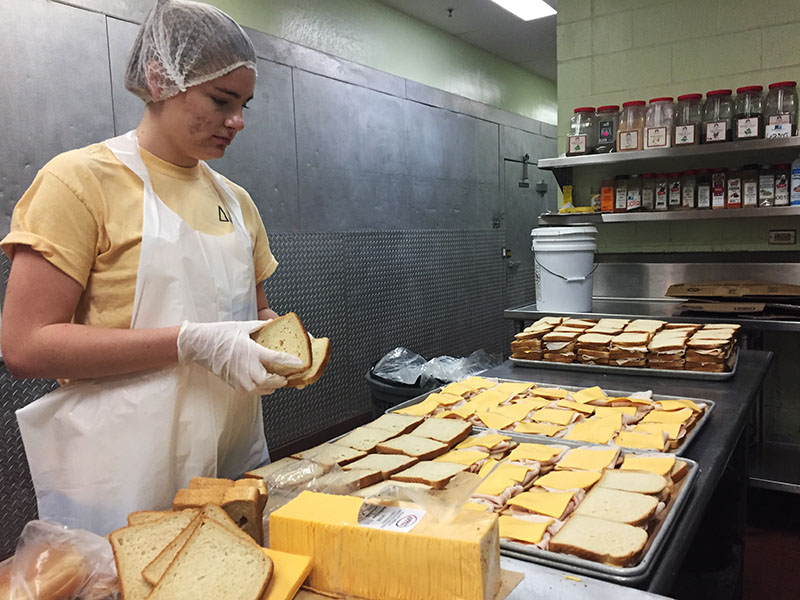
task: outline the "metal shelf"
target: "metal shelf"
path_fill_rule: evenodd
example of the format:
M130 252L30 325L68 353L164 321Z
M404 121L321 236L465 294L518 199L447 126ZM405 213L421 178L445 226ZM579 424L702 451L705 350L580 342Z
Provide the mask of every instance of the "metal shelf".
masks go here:
M764 442L750 450L749 485L755 487L793 493L800 494L800 446L768 442Z
M540 225L593 225L607 223L666 221L683 221L709 219L724 219L770 217L783 217L800 216L800 206L781 206L777 207L768 207L716 210L699 209L652 212L608 213L575 213L571 214L545 213L539 215L538 221Z

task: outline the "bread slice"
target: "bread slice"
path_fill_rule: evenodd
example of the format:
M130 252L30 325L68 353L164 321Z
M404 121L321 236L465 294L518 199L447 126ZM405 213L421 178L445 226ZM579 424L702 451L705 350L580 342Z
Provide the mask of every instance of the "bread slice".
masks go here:
M336 494L349 494L359 489L370 486L384 480L383 472L378 468L358 468L345 470L338 469L325 474L315 479L308 489L315 491Z
M458 473L466 470L467 466L453 463L428 461L420 461L411 467L391 476L391 480L413 483L419 483L427 485L434 489L443 489L452 478Z
M439 441L410 434L405 434L377 445L376 449L378 453L393 454L402 454L416 458L419 460L429 460L447 452L449 449L448 445Z
M413 435L439 441L444 443L451 447L467 438L470 434L472 430L472 425L467 422L451 419L425 419L427 420L414 430Z
M263 510L264 506L257 487L243 486L219 487L192 489L186 488L178 490L173 501L173 510L181 510L187 508L200 508L207 504L216 504L222 507L235 523L259 545L263 545Z
M368 453L344 446L338 446L334 444L326 443L306 450L292 454L291 456L297 459L312 461L328 467L335 465L343 466L349 463L364 457Z
M643 549L647 541L648 535L643 529L622 523L577 514L573 514L564 525L549 541L549 550L569 554L602 563L619 566L632 566Z
M244 473L244 478L260 479L263 481L268 482L269 480L274 474L289 470L293 467L297 466L298 459L290 457L283 458L248 472Z
M260 329L250 335L251 339L271 350L288 353L298 357L304 362L300 367L290 367L278 365L272 365L271 370L279 375L288 376L303 372L312 366L312 349L310 339L299 317L294 313L290 312L280 317L270 320Z
M602 487L594 487L577 507L575 514L610 520L635 526L646 524L653 517L659 501L652 496Z
M425 420L424 417L389 413L381 416L372 422L366 425L373 428L385 429L391 431L397 435L401 435L412 431Z
M159 520L168 515L174 514L172 510L168 510L164 511L160 510L142 510L129 513L127 520L128 525L135 525L154 522Z
M311 339L311 349L312 357L310 366L306 369L289 377L286 387L294 387L300 389L317 381L321 378L330 360L330 340L326 337Z
M261 600L273 571L272 561L260 548L237 537L211 518L205 517L192 534L152 591L149 600L195 600L223 598L242 600Z
M407 456L402 454L370 454L359 460L349 464L343 467L344 470L361 469L371 470L376 469L380 470L384 479L388 479L392 475L409 467L417 462L416 458Z
M669 482L662 476L652 472L627 470L607 469L599 481L597 482L596 487L602 487L657 496L663 494L669 485Z
M370 426L363 426L355 429L340 438L333 441L334 445L344 446L367 452L373 452L379 443L386 441L396 436L396 434L388 430L369 427Z
M150 593L153 587L142 577L142 571L181 531L187 527L198 514L198 510L187 510L173 513L155 522L129 526L113 531L109 536L119 577L123 597L127 600L144 600Z

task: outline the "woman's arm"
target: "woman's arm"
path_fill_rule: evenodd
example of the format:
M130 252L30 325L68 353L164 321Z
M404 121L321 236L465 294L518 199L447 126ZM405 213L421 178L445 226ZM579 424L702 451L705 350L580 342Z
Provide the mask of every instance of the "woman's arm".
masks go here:
M269 307L265 292L262 283L256 283L256 290L258 313L258 319L263 320L267 320L277 318L279 315Z
M69 379L78 379L119 375L156 368L164 368L178 363L177 342L179 327L152 329L120 329L100 328L70 323L83 289L81 285L28 246L21 245L16 248L8 283L3 311L2 342L3 357L8 368L15 376Z

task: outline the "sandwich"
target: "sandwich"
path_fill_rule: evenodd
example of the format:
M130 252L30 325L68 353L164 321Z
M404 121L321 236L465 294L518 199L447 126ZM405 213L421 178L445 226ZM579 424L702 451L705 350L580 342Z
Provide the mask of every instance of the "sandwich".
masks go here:
M539 474L538 467L529 467L521 465L514 465L507 463L502 463L495 466L488 464L481 469L488 473L472 495L472 499L490 504L497 511L503 508L509 500L527 489Z
M271 320L258 330L252 333L250 337L259 344L269 349L294 355L303 361L302 365L290 367L279 365L275 365L271 367L275 373L286 377L300 373L312 366L312 350L311 341L299 317L295 313L291 312Z
M370 454L343 467L344 470L380 470L383 479L388 479L394 474L406 469L416 463L418 459L402 454Z
M366 425L372 428L387 430L398 435L409 433L416 427L422 423L425 418L393 413L389 413L382 416Z
M542 476L534 482L534 487L542 488L548 491L574 491L581 490L585 491L592 487L600 478L601 474L595 471L565 470L555 470Z
M510 463L513 463L531 466L535 464L539 466L540 472L556 464L568 447L561 445L549 445L533 443L520 443L517 447L508 454L507 459Z
M335 465L343 466L354 461L366 456L367 452L348 447L329 443L325 443L304 451L297 452L291 455L293 458L315 462L325 467L331 467Z
M380 443L376 447L376 452L384 454L401 454L421 460L429 460L447 452L449 449L448 445L439 441L411 434L404 434L400 436Z
M659 320L635 319L626 325L623 332L638 332L645 333L652 335L662 329L667 323L664 321Z
M507 504L509 508L508 513L513 516L523 516L534 514L550 517L557 520L564 520L574 511L584 496L583 491L558 491L550 492L542 490L524 492L510 499Z
M654 496L662 502L668 500L671 492L671 484L664 476L650 472L613 469L607 469L594 488L606 488Z
M530 420L540 423L549 423L564 426L583 419L583 415L575 411L556 408L543 408L530 413Z
M649 343L651 334L648 332L640 332L630 331L626 328L625 332L612 338L609 349L609 354L610 364L621 366L645 366Z
M476 450L485 452L489 454L494 458L505 456L506 453L517 446L517 442L513 441L510 436L506 436L501 434L494 434L489 433L485 434L481 434L469 437L454 448L457 450Z
M421 483L433 489L443 489L452 478L457 474L466 470L467 466L455 463L435 461L420 461L410 467L391 476L390 480L411 483Z
M346 446L357 450L361 450L369 453L374 451L377 445L390 439L396 437L397 434L389 430L374 428L366 426L362 426L355 429L343 436L331 442L338 446Z
M597 320L589 319L568 318L562 322L561 326L565 328L572 328L584 330L591 328L597 324Z
M548 547L550 551L565 553L602 563L623 567L633 565L643 550L648 538L647 532L643 529L626 524L585 515L573 514L564 525L550 540Z
M414 435L417 436L434 440L445 443L448 447L452 447L467 438L471 432L471 425L465 422L448 419L427 419L414 430Z
M466 471L476 473L489 461L493 460L487 452L479 450L453 450L435 458L433 462L444 462L453 463L464 466Z
M576 352L578 361L585 364L608 364L610 356L609 348L613 335L597 333L590 333L586 332L577 339L577 350Z
M586 495L575 511L575 515L580 515L609 520L636 526L646 525L654 516L660 500L650 495L603 487L596 485Z
M662 476L666 478L671 476L672 469L675 466L676 460L674 455L652 454L625 454L623 461L619 468L622 471L637 471L650 472Z
M613 468L616 464L620 454L619 449L607 447L582 447L569 450L555 465L556 470L574 470L601 471L608 469Z
M330 360L330 340L325 336L320 338L311 338L312 357L311 364L307 369L288 377L288 381L285 387L293 387L298 389L302 389L306 386L314 383L321 378Z
M537 517L534 519L527 517L523 518L511 514L498 517L499 535L500 539L512 542L538 546L545 550L551 536L551 527L555 521L551 518L543 517Z

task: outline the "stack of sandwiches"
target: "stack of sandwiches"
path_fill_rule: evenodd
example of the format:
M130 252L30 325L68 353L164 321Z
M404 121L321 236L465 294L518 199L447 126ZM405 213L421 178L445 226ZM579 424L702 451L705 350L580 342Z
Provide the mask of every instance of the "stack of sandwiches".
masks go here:
M665 329L654 335L648 344L647 366L653 368L679 370L684 369L686 343L689 335L685 329Z
M626 331L612 338L609 347L609 354L610 364L627 367L638 367L645 366L648 350L648 343L650 338L650 334L645 332Z
M691 336L686 345L686 369L709 372L723 372L729 370L730 363L736 346L735 336L740 326L738 325L710 324L699 330Z
M610 358L609 346L613 338L612 334L586 332L577 338L577 360L583 364L608 365Z

